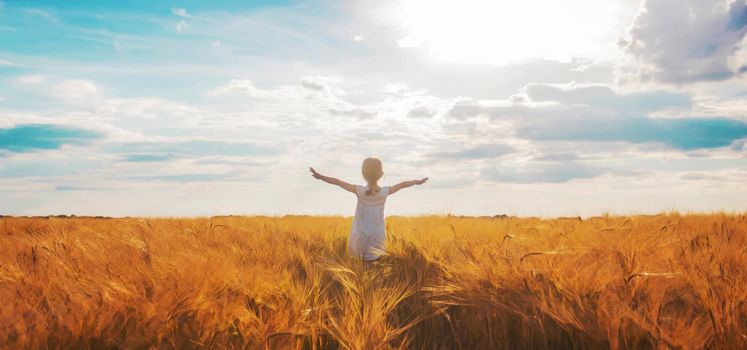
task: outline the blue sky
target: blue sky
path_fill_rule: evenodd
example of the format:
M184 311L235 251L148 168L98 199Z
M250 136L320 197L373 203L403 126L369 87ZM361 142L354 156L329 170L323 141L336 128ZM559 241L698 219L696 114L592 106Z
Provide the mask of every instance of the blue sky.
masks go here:
M385 184L429 175L429 185L397 195L387 207L390 214L444 213L490 215L501 213L543 216L648 213L674 209L685 211L747 210L747 80L747 4L742 0L580 0L558 1L417 0L362 2L302 1L0 1L0 209L0 214L45 214L180 216L227 214L352 214L354 197L316 182L307 173L308 166L358 184L360 162L367 156L379 156L385 164Z

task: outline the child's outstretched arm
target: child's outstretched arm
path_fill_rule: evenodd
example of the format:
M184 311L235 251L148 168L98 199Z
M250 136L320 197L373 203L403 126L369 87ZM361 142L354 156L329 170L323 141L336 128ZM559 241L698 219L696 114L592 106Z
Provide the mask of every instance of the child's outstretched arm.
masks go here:
M414 185L420 185L425 183L428 179L427 177L422 179L418 180L405 181L391 187L389 191L389 195L393 194L402 189L410 187Z
M309 169L311 173L314 178L318 179L330 184L339 186L349 192L356 193L355 186L346 182L333 177L330 177L319 174L316 170L310 167Z

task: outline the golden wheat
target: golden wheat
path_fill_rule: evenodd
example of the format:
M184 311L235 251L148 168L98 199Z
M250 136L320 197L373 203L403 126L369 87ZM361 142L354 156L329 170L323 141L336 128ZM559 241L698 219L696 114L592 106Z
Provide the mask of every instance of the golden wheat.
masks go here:
M687 215L671 214L653 216L541 219L534 218L392 217L387 220L390 254L370 267L346 255L346 239L351 219L339 217L222 217L187 219L0 218L0 348L191 348L354 349L649 348L747 348L747 217L736 214Z

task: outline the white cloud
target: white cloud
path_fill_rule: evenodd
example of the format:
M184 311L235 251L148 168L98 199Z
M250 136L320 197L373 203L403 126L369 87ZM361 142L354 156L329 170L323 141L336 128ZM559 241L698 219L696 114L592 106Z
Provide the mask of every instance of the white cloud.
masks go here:
M430 118L434 116L437 112L437 111L432 108L428 106L417 106L410 110L407 114L408 117L413 118Z
M537 163L523 164L511 164L510 166L496 167L487 167L482 170L481 175L483 179L490 181L517 183L562 183L577 179L588 179L603 175L609 170L581 163L569 162L562 163L538 164Z
M21 76L16 79L17 81L23 84L38 84L43 82L44 80L44 76L40 75L23 75L25 76Z
M510 154L517 152L517 148L503 143L485 143L458 150L454 150L452 149L444 151L434 152L426 155L427 157L441 159L448 159L454 161L464 160L463 161L498 158Z
M732 71L741 73L747 71L747 34L742 39L742 41L736 45L736 50L727 59L727 67ZM747 8L745 8L744 12L747 13Z
M645 1L630 30L628 39L621 41L622 48L635 59L632 67L627 67L626 74L634 74L644 81L653 79L665 82L679 84L693 81L726 79L747 70L747 61L744 52L744 38L747 33L747 3L742 0L650 0Z
M300 90L293 87L284 86L276 89L267 90L258 88L252 79L231 79L226 85L218 86L208 94L212 96L231 95L247 95L254 98L267 98L288 99L300 97Z
M641 92L618 92L607 86L579 86L561 87L544 84L531 84L523 89L527 98L527 103L499 106L469 105L465 108L456 103L449 115L458 119L483 114L490 115L494 121L504 121L512 123L518 137L538 143L591 141L602 142L628 142L632 144L657 144L680 150L713 149L727 147L735 140L747 136L747 123L738 119L692 115L692 101L688 93L652 90Z
M322 76L311 76L309 77L305 77L300 80L301 86L309 90L318 92L331 94L336 95L344 95L345 91L339 87L341 80L337 78L326 77Z
M720 183L726 182L737 183L742 183L747 176L747 169L724 169L724 170L704 172L706 171L687 172L681 173L681 179L688 180L704 181L707 183L711 183L715 182Z
M98 109L98 113L107 116L115 116L126 120L139 119L156 120L179 119L182 121L190 116L206 112L199 109L180 103L157 97L136 97L138 98L120 99L107 99Z
M376 112L368 109L349 105L350 106L334 107L327 109L327 112L334 116L349 116L357 118L362 119L372 118L376 116Z
M474 117L479 115L484 112L481 105L477 101L469 99L463 99L456 102L450 110L448 115L457 119L466 119Z
M98 179L87 186L99 188L110 197L116 195L110 187L157 190L171 197L177 188L199 184L213 192L220 188L234 188L215 199L223 208L238 208L225 200L230 194L256 193L259 198L268 198L284 187L279 184L303 167L316 164L349 181L357 181L360 158L376 153L386 161L387 183L422 174L433 178L433 190L449 197L451 203L484 199L479 205L466 204L450 208L459 213L482 213L486 210L498 210L487 197L495 183L514 206L523 206L526 213L560 214L556 210L526 198L512 197L511 186L532 186L546 196L561 196L562 188L593 184L597 189L623 180L632 188L638 175L617 169L644 169L650 165L637 163L644 153L627 153L627 147L602 151L606 143L583 148L571 140L558 146L551 141L516 139L515 126L500 119L489 120L488 115L497 115L500 111L486 102L462 98L438 99L419 89L412 89L403 84L388 85L387 92L365 105L348 102L329 92L334 86L345 91L342 78L300 78L295 84L261 88L251 80L235 79L215 89L213 98L221 99L210 104L180 102L154 97L124 98L101 98L92 102L98 106L88 118L116 125L122 130L107 132L107 140L88 156L103 159L85 176ZM629 105L633 108L647 97L584 86L536 86L524 89L529 106L537 100L549 100L558 105L583 105L596 108ZM470 101L480 114L454 123L440 114L456 103ZM547 106L523 107L529 118L552 118L554 111ZM82 187L74 180L51 175L46 180L64 189ZM408 112L423 106L437 112L432 118L407 119ZM287 151L270 156L249 152L256 143ZM422 193L427 202L416 206L426 211L437 210L438 194ZM242 188L236 184L265 175L261 187ZM294 206L281 201L274 204L281 212L304 211L303 206ZM403 199L391 208L393 213L418 213L404 205L408 199ZM737 160L721 165L719 160L700 158L705 163L731 167ZM316 198L316 191L330 195L322 188L308 187L310 197ZM128 215L142 207L131 206L117 209ZM234 100L243 102L223 111L223 103ZM180 213L193 214L200 208L180 207ZM707 187L710 180L688 178L677 181L696 181ZM325 208L331 212L345 210L336 204ZM581 119L561 126L584 126ZM585 210L594 213L594 203L588 202ZM698 172L697 168L680 165L680 169ZM305 188L306 182L293 182L293 186ZM588 152L603 152L600 156L590 157ZM572 110L559 118L573 115L579 110ZM70 190L64 196L71 196L81 191ZM151 213L164 214L154 206ZM214 162L228 157L232 162ZM131 134L117 136L123 129ZM273 161L257 162L256 157ZM297 198L284 191L282 196ZM59 118L73 118L63 113Z
M188 29L189 28L189 24L184 20L180 20L175 27L178 32L182 32Z
M610 86L598 84L591 85L583 84L542 84L534 83L528 85L523 89L529 99L535 102L545 102L558 103L566 105L578 105L593 106L597 108L629 112L634 111L641 112L658 111L669 108L682 109L689 109L691 105L691 97L689 93L661 90L648 90L644 92L634 92L624 93L616 91Z
M191 17L191 16L186 9L187 8L172 8L171 10L172 14L176 15L177 16L187 18Z
M397 83L388 83L383 86L382 91L383 93L390 94L402 94L407 92L411 89L408 84L401 82Z
M30 9L26 9L26 12L31 14L45 18L53 22L59 22L59 21L56 16L49 12L41 9L35 8L28 8Z
M219 37L218 39L216 39L211 42L211 47L214 52L216 52L220 50L222 46L222 41Z
M334 102L340 102L339 97L345 95L345 90L339 86L341 80L335 78L319 76L313 76L300 79L298 85L281 85L274 88L266 89L258 88L253 80L247 79L231 79L228 84L217 87L208 93L212 96L231 95L246 95L252 98L278 100L286 101L312 98L318 100L328 100Z
M741 95L739 96L730 97L716 96L705 96L699 97L694 101L695 103L693 114L704 116L717 117L727 117L747 121L747 98Z
M59 99L73 101L86 101L98 97L99 91L98 87L93 82L85 80L67 80L56 84L53 88L53 95Z

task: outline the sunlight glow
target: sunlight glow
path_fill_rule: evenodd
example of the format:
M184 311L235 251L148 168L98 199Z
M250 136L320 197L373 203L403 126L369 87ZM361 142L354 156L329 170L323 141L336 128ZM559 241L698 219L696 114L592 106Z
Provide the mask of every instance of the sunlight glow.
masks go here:
M407 34L397 43L403 47L425 47L433 58L456 62L502 64L533 58L541 58L568 61L573 57L581 55L594 58L606 56L614 52L619 26L619 3L611 0L523 0L517 1L495 0L411 0L402 8L401 23Z

